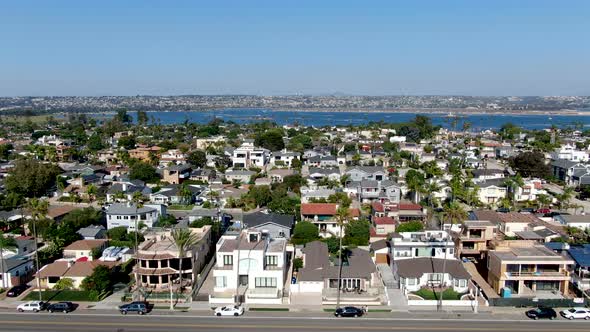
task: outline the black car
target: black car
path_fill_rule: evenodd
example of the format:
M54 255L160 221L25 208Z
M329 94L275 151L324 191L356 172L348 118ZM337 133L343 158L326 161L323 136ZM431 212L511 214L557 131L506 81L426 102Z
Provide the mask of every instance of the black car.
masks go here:
M23 293L28 287L25 285L19 285L11 288L7 293L7 297L16 297Z
M337 317L358 317L363 316L364 312L364 310L356 307L340 307L342 308L337 308L333 314Z
M526 312L526 316L532 319L549 319L554 320L557 316L557 314L555 310L551 308L543 307L538 307L540 308L533 309Z
M73 311L75 307L73 303L71 302L60 302L52 304L51 304L47 307L47 311L51 313L55 312L59 312L68 313Z
M126 304L119 306L119 310L122 314L126 314L129 312L134 312L140 315L146 314L148 311L148 306L143 302L131 302L133 303Z
M510 209L508 208L500 208L496 209L496 212L503 213L509 213L510 211Z
M522 212L527 213L534 213L537 211L533 208L523 208L518 210L520 211L518 212L524 213Z

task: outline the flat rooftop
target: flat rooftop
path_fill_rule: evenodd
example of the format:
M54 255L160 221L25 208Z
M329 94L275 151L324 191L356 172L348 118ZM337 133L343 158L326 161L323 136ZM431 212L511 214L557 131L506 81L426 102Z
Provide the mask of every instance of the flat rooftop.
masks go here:
M557 254L547 248L543 246L534 246L532 247L514 247L507 250L499 250L491 251L490 254L494 255L502 260L509 261L531 261L533 260L547 262L554 262L564 264L573 264L573 261L569 260L564 257Z

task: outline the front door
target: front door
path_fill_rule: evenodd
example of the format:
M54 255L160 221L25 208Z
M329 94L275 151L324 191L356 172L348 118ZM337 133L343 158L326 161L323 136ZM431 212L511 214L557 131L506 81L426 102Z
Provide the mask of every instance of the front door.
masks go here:
M248 286L248 275L239 275L239 285L242 286Z

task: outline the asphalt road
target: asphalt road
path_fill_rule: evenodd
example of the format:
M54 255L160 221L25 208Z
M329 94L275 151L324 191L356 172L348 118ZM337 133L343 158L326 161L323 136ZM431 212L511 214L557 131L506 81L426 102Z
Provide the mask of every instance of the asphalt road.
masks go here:
M193 331L208 332L231 331L279 331L284 332L307 331L420 331L453 332L486 331L519 332L576 332L590 330L590 321L567 321L563 320L549 321L506 320L453 319L405 318L333 318L328 315L319 317L273 317L255 316L229 317L148 315L144 316L109 314L64 314L0 313L0 331L36 331L51 332L55 331L110 332L142 332L161 331L182 332Z

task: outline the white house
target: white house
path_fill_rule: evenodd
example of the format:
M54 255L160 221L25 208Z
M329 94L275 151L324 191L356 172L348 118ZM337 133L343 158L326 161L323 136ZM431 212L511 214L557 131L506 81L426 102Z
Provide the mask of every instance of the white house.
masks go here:
M454 239L445 231L432 230L432 231L394 233L391 242L392 259L395 261L423 257L429 257L445 259L454 259L455 249Z
M271 164L275 166L281 167L285 166L287 167L291 167L294 159L298 159L300 157L300 153L291 151L287 151L286 149L283 149L285 150L272 152L272 155L270 159Z
M560 160L558 159L568 160L576 162L587 162L589 159L589 155L587 151L577 150L575 146L571 144L565 144L551 153L551 158L554 160Z
M528 180L524 180L524 185L515 189L514 194L514 199L519 202L526 201L532 201L536 200L538 195L542 194L543 195L547 195L547 193L542 187L542 181L539 179L532 179Z
M209 298L210 304L219 304L241 302L251 304L282 304L283 290L288 268L286 257L287 240L283 238L272 239L262 232L255 230L244 230L240 233L232 235L223 235L216 245L216 264L213 268L213 274L215 282L213 293Z
M446 259L422 257L423 258L416 258L396 261L393 268L395 273L398 277L402 288L408 291L417 291L424 287L452 287L455 292L462 293L467 292L469 281L471 277L459 260Z
M254 140L244 140L241 146L237 148L233 151L232 158L232 162L233 168L244 168L257 167L261 168L265 166L269 161L270 157L270 151L266 149L257 147L254 146Z
M499 201L507 196L507 188L504 184L504 179L493 179L476 184L481 188L478 192L478 197L481 203L491 205L497 204Z
M106 212L107 222L107 229L110 229L121 226L127 227L129 231L134 231L137 224L143 224L149 228L153 227L154 223L156 223L160 216L166 214L166 209L165 205L146 205L139 207L133 203L113 203L108 207Z

